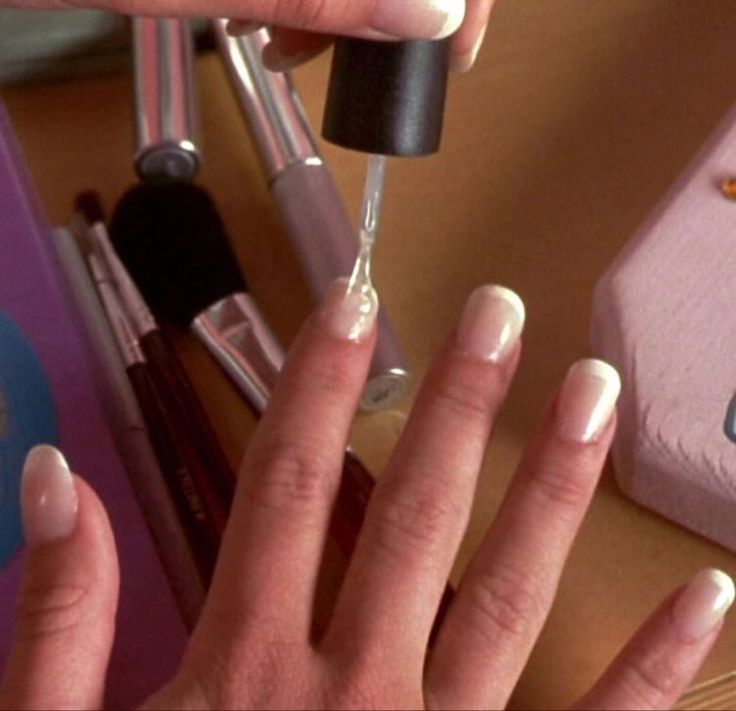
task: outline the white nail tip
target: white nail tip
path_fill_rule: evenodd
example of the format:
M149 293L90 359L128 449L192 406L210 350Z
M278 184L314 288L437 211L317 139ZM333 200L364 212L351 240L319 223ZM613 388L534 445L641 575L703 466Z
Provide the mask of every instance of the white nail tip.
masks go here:
M617 370L607 362L593 358L579 360L571 368L571 372L577 371L586 373L602 380L605 384L604 399L614 402L617 400L621 389L621 381Z
M736 597L736 589L733 581L729 575L722 571L717 569L707 569L707 574L715 586L719 588L721 592L714 606L715 609L726 611L731 607Z
M503 300L513 308L517 315L521 326L524 324L526 315L524 303L517 293L506 287L498 285L490 285L485 287L490 295Z
M432 4L436 11L445 14L446 18L442 27L435 36L435 40L447 37L455 32L463 22L465 14L465 3L457 0L433 0Z
M63 454L56 448L50 445L44 444L40 444L33 447L28 453L25 460L24 470L32 470L40 466L56 466L61 470L68 473L71 479L71 474L69 466Z

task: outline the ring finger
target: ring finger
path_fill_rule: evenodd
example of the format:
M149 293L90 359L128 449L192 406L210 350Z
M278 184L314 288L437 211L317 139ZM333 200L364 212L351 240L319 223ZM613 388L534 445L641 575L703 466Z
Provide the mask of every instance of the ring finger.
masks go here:
M621 386L617 372L603 361L588 359L574 363L523 460L488 535L466 573L440 633L429 664L427 678L428 696L440 707L504 707L549 612L564 563L596 485L614 430L614 407Z

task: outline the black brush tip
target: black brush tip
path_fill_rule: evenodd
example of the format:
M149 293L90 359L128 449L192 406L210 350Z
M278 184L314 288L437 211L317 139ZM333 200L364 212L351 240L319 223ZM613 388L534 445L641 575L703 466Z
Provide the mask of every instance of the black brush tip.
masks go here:
M186 329L203 310L231 294L246 291L246 284L213 201L205 190L190 183L139 184L127 191L114 210L109 229L111 241L152 311L160 319Z

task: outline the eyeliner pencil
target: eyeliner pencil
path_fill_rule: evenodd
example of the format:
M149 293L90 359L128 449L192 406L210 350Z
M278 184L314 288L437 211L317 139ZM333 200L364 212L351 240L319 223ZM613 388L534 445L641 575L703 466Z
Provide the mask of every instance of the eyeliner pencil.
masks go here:
M101 390L103 403L121 459L125 466L131 486L142 512L184 622L188 630L193 629L204 600L204 587L178 514L174 507L157 458L152 446L139 403L128 377L122 355L122 341L116 339L73 232L65 228L56 228L55 233L58 252L85 329L96 367L96 378Z
M224 531L228 516L235 480L235 475L223 451L207 416L182 365L160 329L148 306L110 242L96 195L84 192L76 201L79 212L76 221L84 223L77 231L83 231L87 250L97 255L117 289L121 304L133 327L148 365L149 372L165 406L195 450L192 463L206 509L220 531Z
M220 532L210 519L198 490L198 484L190 469L191 448L161 398L153 380L133 327L97 255L91 253L86 260L116 341L120 350L130 382L138 400L152 444L171 497L178 513L204 585L210 581L216 560L220 541Z

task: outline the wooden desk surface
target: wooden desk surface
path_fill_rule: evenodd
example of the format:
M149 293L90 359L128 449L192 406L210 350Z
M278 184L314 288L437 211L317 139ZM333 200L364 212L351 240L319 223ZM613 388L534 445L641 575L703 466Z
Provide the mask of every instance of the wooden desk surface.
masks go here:
M521 367L483 471L477 504L458 566L462 568L486 528L544 400L573 360L588 353L589 299L594 282L727 109L733 97L733 50L736 4L714 0L499 0L477 69L452 81L442 153L429 159L392 161L375 273L383 302L389 309L416 375L422 375L434 350L450 328L466 294L478 284L492 280L515 288L527 303L528 319ZM717 566L736 574L736 557L634 505L621 496L607 471L561 584L558 601L515 696L514 706L528 708L561 707L586 688L655 603L702 566ZM96 187L109 209L132 180L131 86L127 75L2 90L51 218L59 223L67 221L75 192ZM262 179L257 160L217 59L205 56L199 64L204 163L201 182L214 193L256 297L281 338L288 343L310 308L308 295ZM255 423L234 392L195 343L178 343L233 461L237 460ZM395 411L357 419L354 444L374 471L379 471L405 420L408 403ZM324 150L353 215L357 213L365 159L326 145ZM309 114L319 126L328 62L325 56L295 74ZM732 618L701 676L705 680L736 669L736 617Z

